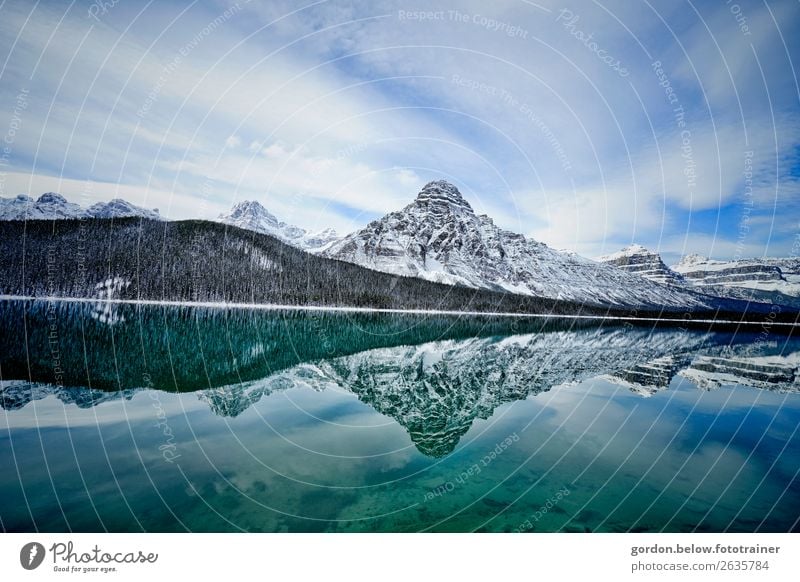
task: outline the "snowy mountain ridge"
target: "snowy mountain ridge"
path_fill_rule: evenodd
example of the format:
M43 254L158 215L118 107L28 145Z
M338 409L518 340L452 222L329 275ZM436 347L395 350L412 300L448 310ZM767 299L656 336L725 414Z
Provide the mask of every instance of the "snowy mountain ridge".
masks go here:
M52 192L42 194L36 201L29 196L21 194L13 198L6 198L0 197L0 220L30 220L43 219L47 220L62 219L93 218L112 218L141 217L156 220L163 220L157 209L150 210L137 206L119 198L106 202L98 202L85 209L79 205L68 201L60 194Z
M597 260L662 284L677 286L714 296L751 301L774 302L789 305L800 305L800 261L790 258L741 259L728 261L710 259L698 254L684 255L679 262L671 267L665 265L659 254L637 244L632 244L618 252L600 257Z
M217 221L233 226L273 236L286 243L301 249L311 251L318 251L324 249L340 237L334 229L329 228L313 233L281 221L266 209L263 205L256 201L245 200L234 205L230 211L219 215Z

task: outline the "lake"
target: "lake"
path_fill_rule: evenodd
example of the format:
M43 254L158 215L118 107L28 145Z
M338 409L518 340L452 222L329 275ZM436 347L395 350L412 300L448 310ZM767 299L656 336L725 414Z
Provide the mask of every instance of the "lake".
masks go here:
M800 341L771 326L716 331L615 321L236 309L31 301L1 302L0 527L5 531L160 531L372 532L797 531L800 526Z

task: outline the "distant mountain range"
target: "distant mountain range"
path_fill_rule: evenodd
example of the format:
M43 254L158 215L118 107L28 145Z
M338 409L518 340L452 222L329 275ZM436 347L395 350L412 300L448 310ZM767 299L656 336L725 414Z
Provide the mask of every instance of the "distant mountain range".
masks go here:
M343 237L330 228L314 233L279 220L257 201L242 201L216 219L218 223L273 237L297 249L329 259L343 261L395 276L410 277L463 288L621 309L716 310L722 305L719 298L781 304L800 309L800 260L772 259L723 262L695 256L685 257L679 264L669 268L659 255L637 244L593 261L568 252L557 251L544 244L498 227L488 215L477 215L455 186L443 180L427 183L409 205ZM0 200L0 220L137 217L162 221L157 210L146 210L120 199L83 208L54 193L45 193L35 201L27 196ZM744 307L727 304L722 308L735 311ZM203 221L184 221L199 224Z
M713 260L696 254L684 256L678 264L668 267L657 253L651 251L640 245L633 244L616 253L599 257L598 261L668 286L693 290L710 295L752 301L768 302L800 309L800 258L772 258L725 261Z
M99 202L87 208L83 208L77 204L69 202L60 194L49 192L43 194L36 200L26 195L19 195L14 198L6 198L0 197L0 220L43 220L89 218L117 218L140 217L155 220L163 220L157 209L146 209L132 204L122 199L114 199L109 202Z

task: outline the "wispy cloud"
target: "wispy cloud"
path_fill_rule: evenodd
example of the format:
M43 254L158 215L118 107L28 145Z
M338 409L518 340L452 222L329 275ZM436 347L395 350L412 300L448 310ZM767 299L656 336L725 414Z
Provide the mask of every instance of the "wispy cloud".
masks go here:
M797 229L800 129L796 121L800 96L796 77L798 4L787 0L767 3L741 1L734 15L729 4L545 2L530 3L436 2L413 8L404 2L245 2L241 0L179 6L125 2L91 19L84 6L36 5L8 1L1 9L0 44L8 58L1 75L0 98L10 105L19 89L30 90L29 102L9 154L2 195L59 188L70 197L88 180L114 190L174 217L214 214L243 198L258 199L283 219L311 229L330 224L344 231L408 203L425 180L442 177L456 181L477 210L494 216L502 226L532 235L552 245L594 255L635 240L674 254L704 246L722 257L739 251L785 253ZM752 191L744 183L747 169L753 172ZM744 237L741 224L745 215L750 222Z

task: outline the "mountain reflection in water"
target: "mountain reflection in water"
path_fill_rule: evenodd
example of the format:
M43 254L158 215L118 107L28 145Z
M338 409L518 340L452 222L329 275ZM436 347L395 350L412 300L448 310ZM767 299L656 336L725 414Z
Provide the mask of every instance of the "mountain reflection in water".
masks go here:
M757 333L708 332L616 324L599 325L596 321L499 318L289 311L227 310L205 308L29 302L5 302L0 313L4 333L1 340L2 408L16 411L32 401L54 395L63 402L85 408L116 399L129 399L140 390L194 392L219 416L235 418L269 394L301 386L316 390L343 389L402 426L420 452L435 459L450 454L477 419L489 419L501 405L596 376L647 397L665 389L677 374L703 390L730 384L783 392L798 392L799 344L794 339L782 338L766 341Z

